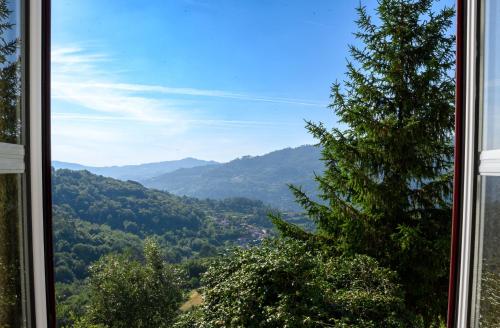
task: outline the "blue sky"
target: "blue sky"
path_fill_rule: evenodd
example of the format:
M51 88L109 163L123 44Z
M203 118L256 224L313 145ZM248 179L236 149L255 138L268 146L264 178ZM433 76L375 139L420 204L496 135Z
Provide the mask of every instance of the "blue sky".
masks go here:
M52 96L53 126L53 159L95 165L133 164L194 157L208 160L227 161L243 155L259 155L273 150L315 142L304 128L304 119L324 122L329 126L336 125L336 118L328 108L330 83L343 79L348 44L354 42L352 34L355 29L355 6L360 2L349 0L216 0L53 0ZM366 0L365 4L372 7L376 1Z

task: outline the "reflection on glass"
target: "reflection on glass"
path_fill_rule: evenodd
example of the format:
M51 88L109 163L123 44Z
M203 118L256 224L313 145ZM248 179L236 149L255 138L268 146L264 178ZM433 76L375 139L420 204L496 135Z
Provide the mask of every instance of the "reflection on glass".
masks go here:
M476 298L476 327L500 327L500 220L500 176L487 176L481 178L482 185L479 222L478 227L478 249L477 253L478 259L478 276L476 289L477 293Z
M2 174L0 178L0 327L26 327L25 305L26 301L24 283L25 271L22 242L23 226L23 219L21 191L21 176L16 174ZM21 25L20 18L20 0L0 0L0 142L13 143L21 143L21 64L20 29Z
M21 85L20 62L21 55L20 46L20 0L0 0L0 142L16 143L20 142L21 127L20 120L21 108L20 95Z
M23 310L23 302L22 283L24 274L20 241L22 230L22 219L20 186L21 180L20 175L12 174L4 174L0 176L0 281L0 327L24 327Z

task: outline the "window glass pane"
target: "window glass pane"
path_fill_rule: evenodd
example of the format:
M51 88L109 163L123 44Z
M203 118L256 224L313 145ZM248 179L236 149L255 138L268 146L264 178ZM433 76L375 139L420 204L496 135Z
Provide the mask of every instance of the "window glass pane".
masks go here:
M475 297L476 303L476 310L475 327L500 327L500 223L500 176L481 176L479 221L477 227L478 240L477 245L477 266L476 293Z
M484 22L485 26L484 35L484 56L483 60L484 87L483 102L484 106L483 113L483 142L482 146L483 150L500 149L500 62L498 59L500 52L500 2L496 0L485 0L484 13Z
M27 274L24 255L27 248L23 246L26 241L25 234L25 214L23 208L23 189L22 175L16 174L1 174L0 179L0 327L27 327L27 313L26 280ZM22 50L21 43L21 0L0 0L0 142L7 143L21 143L22 112L21 93L22 86L21 59Z
M0 45L0 142L16 143L20 143L21 129L21 75L20 71L21 63L21 49L20 36L21 38L20 0L0 0L0 36L1 40Z
M21 175L11 174L0 175L0 327L22 327L26 325L25 318L25 309L26 301L24 284L25 270L23 258L23 248L21 244L24 231L22 204L21 183Z

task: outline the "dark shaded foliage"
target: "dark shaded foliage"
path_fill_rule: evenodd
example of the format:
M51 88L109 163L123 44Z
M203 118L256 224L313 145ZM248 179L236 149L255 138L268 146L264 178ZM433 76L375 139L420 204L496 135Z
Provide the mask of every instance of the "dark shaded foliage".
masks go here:
M210 266L203 278L203 287L204 303L199 307L181 316L174 326L179 328L196 327L330 327L414 327L408 315L405 311L403 294L396 281L396 274L389 270L379 267L376 261L366 256L341 257L333 258L312 248L305 243L289 240L274 240L249 249L238 249L232 254L220 258Z
M434 0L382 0L378 2L376 19L371 18L364 6L358 9L358 30L355 34L361 46L350 46L351 61L347 63L346 80L333 84L331 91L332 102L330 107L346 128L329 130L321 123L307 122L307 129L319 141L326 170L316 177L324 203L317 202L299 187L291 186L295 197L318 227L316 235L309 234L275 217L274 222L284 235L321 243L343 254L367 254L398 273L406 294L406 305L409 310L422 316L429 325L445 315L447 299L453 151L452 138L454 123L454 81L452 73L454 66L454 38L449 32L455 10L447 8L434 12Z

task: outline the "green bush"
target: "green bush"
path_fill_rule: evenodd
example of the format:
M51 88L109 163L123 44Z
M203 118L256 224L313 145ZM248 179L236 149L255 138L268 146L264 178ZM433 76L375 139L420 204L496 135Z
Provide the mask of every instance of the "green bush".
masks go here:
M145 264L122 255L109 255L102 258L91 267L88 289L89 295L89 302L84 315L76 324L80 327L139 328L160 327L168 327L177 315L182 296L179 279L173 270L163 261L160 249L156 242L150 239L145 241L144 252Z
M404 308L404 297L396 281L395 273L379 266L375 260L369 257L360 255L349 257L330 257L323 253L313 249L305 243L288 240L275 240L247 249L237 249L232 255L218 258L210 267L202 279L204 302L201 306L180 316L174 327L178 328L189 327L361 327L413 327Z

